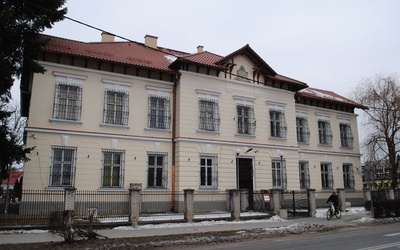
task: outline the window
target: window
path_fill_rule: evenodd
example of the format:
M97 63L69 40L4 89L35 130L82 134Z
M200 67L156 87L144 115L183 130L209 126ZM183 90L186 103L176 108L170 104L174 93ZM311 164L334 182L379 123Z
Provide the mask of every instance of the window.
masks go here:
M167 182L167 156L163 154L149 154L148 157L148 180L147 187L150 188L166 188Z
M76 149L72 148L58 147L53 147L52 150L51 166L50 175L50 181L49 186L56 187L69 187L74 186L75 163L76 159Z
M219 131L220 122L218 101L216 100L211 99L199 98L199 129L201 130L214 131Z
M353 146L353 134L352 136L351 126L348 124L341 123L339 126L340 126L340 132L341 146L344 147L352 148Z
M270 133L271 137L281 138L285 138L286 136L286 130L285 113L281 111L271 110L269 111L270 115L270 126L271 130Z
M148 100L148 128L160 129L164 129L168 130L170 127L171 116L170 115L170 98L168 97L152 95L149 95Z
M124 91L107 89L106 88L105 93L104 110L103 123L108 124L117 125L121 125L126 126L128 123L129 112L128 109L129 103L128 92Z
M319 143L322 144L327 145L331 145L332 143L332 133L329 121L318 120L319 138Z
M200 159L200 188L217 188L218 183L217 172L217 161L216 157L210 156L201 156Z
M286 184L285 180L286 174L283 165L283 161L281 160L273 160L272 163L272 184L274 188L285 188Z
M299 169L300 187L302 189L308 189L310 186L310 180L309 171L308 162L299 162Z
M354 189L354 181L353 166L350 164L343 164L343 176L344 188L349 189Z
M307 118L301 117L296 117L296 125L297 137L297 141L303 143L309 143L309 139L310 133L309 131Z
M254 110L253 106L243 105L241 104L237 104L237 133L240 134L254 135L255 133L255 125L256 125L254 117Z
M56 81L55 94L53 114L53 118L58 119L76 121L80 121L81 111L81 100L82 96L81 85L72 84L66 83L68 82Z
M120 151L103 151L103 157L102 176L102 180L101 187L108 188L112 187L116 188L120 188L123 187L124 171L124 152Z
M322 188L325 189L332 189L333 187L333 179L332 168L330 163L322 163L320 167L321 167L321 176Z

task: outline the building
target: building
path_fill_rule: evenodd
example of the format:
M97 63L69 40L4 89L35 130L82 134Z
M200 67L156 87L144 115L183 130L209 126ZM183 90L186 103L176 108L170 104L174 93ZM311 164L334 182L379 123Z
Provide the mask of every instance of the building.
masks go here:
M48 45L37 55L37 61L47 69L44 74L25 74L21 82L21 97L22 115L29 118L26 140L28 147L36 146L25 166L24 189L42 190L75 187L80 190L115 190L128 189L131 183L141 183L144 190L181 191L185 189L194 189L198 191L221 191L238 188L252 191L275 188L289 190L315 189L319 192L329 194L334 189L343 188L362 199L362 178L358 137L356 108L365 109L362 105L329 91L312 88L305 83L276 73L248 44L226 56L221 56L204 50L204 46L199 46L194 54L157 46L157 37L146 35L144 43L134 42L115 42L112 35L103 32L101 42L87 43L42 35L40 39L49 39Z

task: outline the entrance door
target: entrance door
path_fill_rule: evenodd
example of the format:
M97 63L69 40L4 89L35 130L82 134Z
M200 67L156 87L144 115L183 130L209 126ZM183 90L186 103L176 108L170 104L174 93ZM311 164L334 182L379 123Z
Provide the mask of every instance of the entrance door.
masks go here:
M248 198L249 208L247 209L253 209L253 159L245 158L239 158L238 161L238 177L237 175L238 181L238 188L240 189L247 190L248 192Z

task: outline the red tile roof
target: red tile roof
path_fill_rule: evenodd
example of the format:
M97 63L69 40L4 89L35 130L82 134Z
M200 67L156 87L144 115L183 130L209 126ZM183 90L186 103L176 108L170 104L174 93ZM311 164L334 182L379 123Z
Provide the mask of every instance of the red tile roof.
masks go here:
M363 109L367 109L368 108L351 100L347 98L330 91L319 89L308 87L297 92L297 96L298 95L302 97L320 100L346 104L354 107Z

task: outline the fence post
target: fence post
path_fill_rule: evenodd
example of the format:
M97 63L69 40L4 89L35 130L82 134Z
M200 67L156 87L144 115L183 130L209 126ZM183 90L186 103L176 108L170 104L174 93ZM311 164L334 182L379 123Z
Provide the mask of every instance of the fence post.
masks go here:
M194 189L184 189L184 201L185 205L184 218L187 222L192 223L194 218Z
M347 211L346 210L346 200L345 189L339 188L341 189L337 189L338 194L339 198L339 202L340 210L343 212Z
M308 208L309 216L311 217L315 217L316 211L316 198L315 193L316 189L309 189L307 190L308 202Z
M230 192L229 193L231 208L231 217L236 221L240 220L241 205L240 204L240 195L241 193L239 189L232 189L228 191Z
M140 205L140 193L142 188L142 184L138 183L130 183L129 194L130 192L130 215L129 219L131 223L132 226L136 227L139 225Z
M75 200L76 188L70 187L66 187L64 190L64 218L66 222L66 226L69 230L72 228L73 222L73 216L75 204Z
M270 191L272 196L271 199L271 209L273 214L278 215L279 215L281 207L280 194L282 190L280 189L271 189Z
M394 190L392 189L387 189L386 192L386 199L389 200L393 200L395 199L394 194Z

